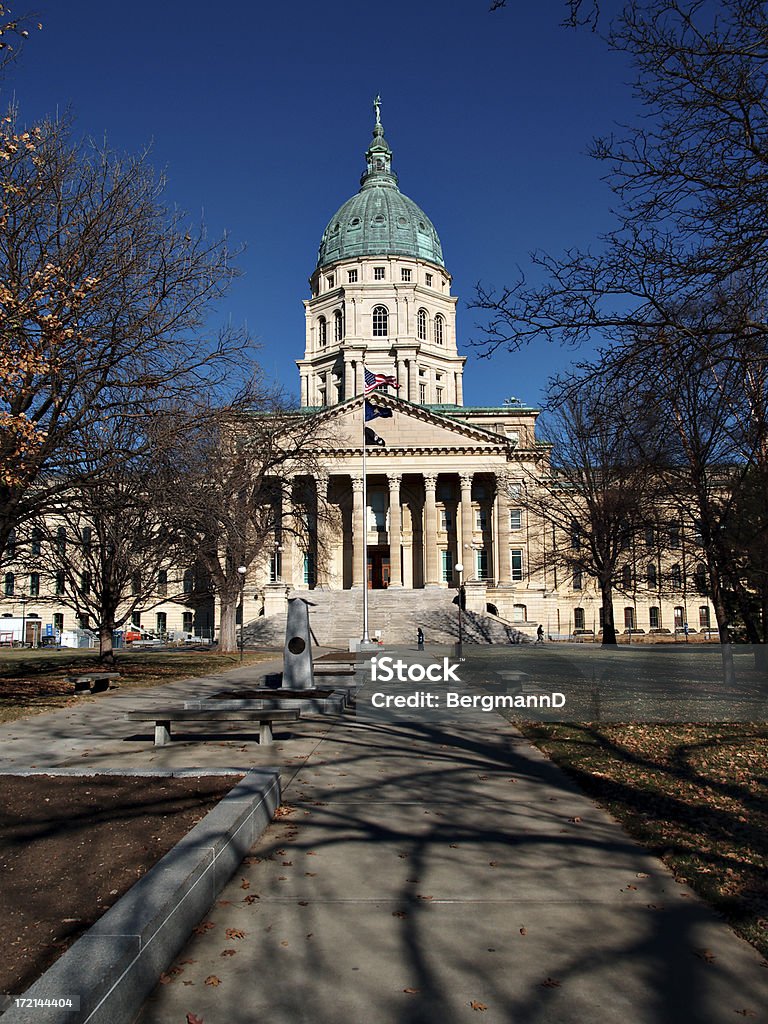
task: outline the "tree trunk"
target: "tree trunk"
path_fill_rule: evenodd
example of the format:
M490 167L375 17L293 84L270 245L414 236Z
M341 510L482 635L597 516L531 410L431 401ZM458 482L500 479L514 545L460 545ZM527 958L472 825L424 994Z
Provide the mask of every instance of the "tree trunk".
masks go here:
M615 646L617 643L612 596L612 586L609 580L607 583L600 581L600 588L603 605L603 635L602 646Z
M230 598L220 595L220 604L219 651L223 653L233 653L238 650L236 624L238 597Z
M99 662L105 665L114 666L116 660L113 647L113 629L111 624L102 624L99 629L99 642L100 646L99 653Z

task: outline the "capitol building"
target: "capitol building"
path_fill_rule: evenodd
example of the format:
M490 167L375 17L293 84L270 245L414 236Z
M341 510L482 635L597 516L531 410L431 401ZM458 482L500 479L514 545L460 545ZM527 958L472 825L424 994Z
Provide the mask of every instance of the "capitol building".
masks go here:
M332 216L323 232L305 306L306 336L303 358L298 359L301 415L318 416L317 472L288 482L282 521L313 508L326 511L303 531L282 530L244 578L242 616L247 642L279 643L289 596L305 596L318 642L338 644L362 636L362 592L368 588L371 634L389 642L413 639L420 625L430 639L446 641L456 634L457 590L463 585L467 620L478 638L499 642L534 636L539 623L551 637L597 636L601 623L600 598L586 574L567 572L546 552L558 543L551 524L540 521L527 508L526 496L549 471L550 446L536 440L537 410L512 400L499 407L464 406L463 381L466 359L460 352L452 282L436 228L422 208L400 191L376 102L376 118L359 189ZM641 550L613 593L616 628L673 633L687 623L697 630L715 623L709 599L687 583L696 555L691 547L686 570L686 550L665 552L665 565ZM215 595L180 592L155 595L140 618L143 629L160 634L181 629L213 637L217 618ZM73 611L39 588L35 595L26 587L27 607L42 622L66 630L76 625ZM12 613L20 588L7 572L2 612ZM364 424L366 401L375 415ZM372 442L363 447L364 425ZM372 380L391 382L371 390Z

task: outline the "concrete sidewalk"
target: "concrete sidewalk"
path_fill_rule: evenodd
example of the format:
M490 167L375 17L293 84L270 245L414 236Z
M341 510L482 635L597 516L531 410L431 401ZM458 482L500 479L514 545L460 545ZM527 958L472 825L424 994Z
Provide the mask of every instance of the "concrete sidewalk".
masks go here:
M738 938L658 861L648 855L506 722L494 714L468 711L455 721L378 722L353 717L302 724L309 731L277 748L283 770L283 802L292 810L271 825L177 961L170 983L159 985L137 1018L141 1024L184 1024L189 1013L206 1024L452 1024L472 1020L503 1024L715 1024L739 1020L768 1021L768 970L754 949Z

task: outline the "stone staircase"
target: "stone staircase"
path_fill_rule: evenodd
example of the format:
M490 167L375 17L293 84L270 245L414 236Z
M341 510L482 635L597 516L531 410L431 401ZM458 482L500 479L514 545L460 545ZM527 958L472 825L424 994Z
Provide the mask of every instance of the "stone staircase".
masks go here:
M417 628L422 627L427 643L450 644L458 640L458 610L455 592L442 589L426 590L391 590L368 591L369 634L373 640L378 630L385 644L402 643L415 644ZM350 638L360 638L362 634L362 594L360 590L336 591L296 591L291 595L306 599L310 606L310 625L319 645L347 648ZM495 616L464 611L462 630L464 642L471 643L503 644L529 642L530 638L505 621ZM284 612L277 615L253 620L245 625L244 642L246 646L267 646L282 647L285 636L286 616Z

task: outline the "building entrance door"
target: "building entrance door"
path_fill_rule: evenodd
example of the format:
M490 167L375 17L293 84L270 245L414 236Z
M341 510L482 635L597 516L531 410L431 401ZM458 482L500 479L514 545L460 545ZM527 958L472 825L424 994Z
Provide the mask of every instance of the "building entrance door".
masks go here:
M389 548L386 544L368 548L368 589L385 589L389 586L390 576L390 559Z

